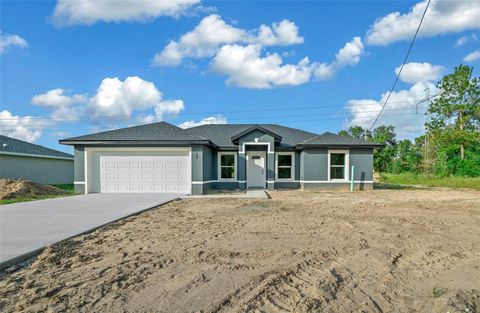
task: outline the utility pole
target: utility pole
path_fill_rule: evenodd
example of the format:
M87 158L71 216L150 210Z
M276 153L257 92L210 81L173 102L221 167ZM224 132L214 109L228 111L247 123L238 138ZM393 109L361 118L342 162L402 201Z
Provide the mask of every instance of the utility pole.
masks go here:
M424 174L428 174L428 131L427 124L429 120L428 110L427 109L426 116L426 120L424 125L425 129L424 142L424 151L425 149L424 156ZM425 90L427 102L429 105L430 101L430 89L427 87ZM418 109L418 104L417 106L417 111Z

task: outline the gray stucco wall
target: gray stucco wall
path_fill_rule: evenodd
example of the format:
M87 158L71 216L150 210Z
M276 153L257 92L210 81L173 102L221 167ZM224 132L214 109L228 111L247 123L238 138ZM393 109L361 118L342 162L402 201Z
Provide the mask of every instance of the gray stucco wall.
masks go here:
M328 180L327 176L328 156L328 149L306 149L301 152L300 165L302 167L303 177L301 177L301 180L324 181Z
M301 161L301 170L300 179L304 181L329 181L328 172L328 149L306 149L301 152L300 163ZM349 150L349 173L351 170L351 165L355 166L354 180L359 181L373 181L373 149L369 148L364 148L358 149L354 148Z
M84 147L82 146L75 146L74 149L74 181L77 182L74 186L75 193L84 193L85 191L85 184L80 182L85 182L85 178L84 157Z
M350 166L353 165L355 166L354 180L363 181L373 181L373 149L364 148L366 149L350 149Z
M39 183L46 184L69 184L73 183L74 177L74 164L73 160L47 158L23 156L0 154L0 178L6 178L25 179Z

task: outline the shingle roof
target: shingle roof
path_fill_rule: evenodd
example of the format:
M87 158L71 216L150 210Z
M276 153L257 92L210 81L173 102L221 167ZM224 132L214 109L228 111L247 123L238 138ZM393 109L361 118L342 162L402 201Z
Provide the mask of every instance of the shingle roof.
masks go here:
M328 132L327 132L315 137L302 142L297 145L300 146L361 146L378 147L382 147L385 145L376 143L370 142L360 139L355 138L350 136L346 136L335 134Z
M103 142L107 141L112 142L129 143L148 142L181 142L205 144L212 144L222 148L239 148L234 142L237 134L244 134L254 129L259 129L276 135L277 140L281 139L278 148L283 149L292 149L296 147L311 146L363 146L374 147L383 145L368 142L350 137L333 134L328 132L321 135L297 129L274 124L217 124L203 125L185 129L180 128L166 122L161 122L144 125L136 126L81 136L60 140L60 143L69 144L73 144L81 142Z
M210 124L212 125L203 125L187 129L185 129L193 134L197 134L201 136L209 139L216 145L223 148L236 148L237 146L232 141L232 137L237 134L249 129L257 124ZM282 148L292 148L299 143L317 136L318 134L308 132L298 129L272 124L259 124L257 125L282 137L279 147Z
M159 122L150 124L142 125L102 132L81 136L61 140L60 143L86 141L206 141L207 139L198 135L166 122Z
M31 143L6 136L0 135L0 153L10 153L27 154L32 155L54 157L69 158L73 158L73 155Z

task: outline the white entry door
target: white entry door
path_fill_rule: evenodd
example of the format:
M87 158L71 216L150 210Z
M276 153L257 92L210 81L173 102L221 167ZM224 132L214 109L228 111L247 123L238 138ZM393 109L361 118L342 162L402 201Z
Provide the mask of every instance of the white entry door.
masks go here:
M265 165L266 153L263 151L247 151L246 156L247 154L247 188L265 188L266 180L266 172Z
M191 193L191 165L190 153L187 151L170 151L142 151L136 152L132 151L104 152L94 153L94 162L98 167L98 175L95 180L93 187L93 192L110 193Z

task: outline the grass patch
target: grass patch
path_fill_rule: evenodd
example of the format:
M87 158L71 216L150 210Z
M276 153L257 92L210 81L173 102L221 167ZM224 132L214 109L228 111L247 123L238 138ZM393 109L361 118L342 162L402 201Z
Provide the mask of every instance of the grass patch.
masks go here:
M414 185L421 186L438 187L461 188L468 188L473 189L480 190L480 177L457 177L453 176L449 177L440 177L425 175L417 175L409 173L399 174L389 174L383 173L381 180L381 184L388 185Z
M19 197L12 199L4 199L0 200L0 205L17 203L22 202L26 202L38 200L48 199L62 197L73 195L74 194L65 194L63 195L47 195L39 196L23 197Z
M64 191L65 193L64 194L56 195L47 195L29 196L19 197L11 199L1 199L0 201L0 205L17 203L48 199L62 197L75 195L74 186L74 184L57 184L55 185L51 185Z
M56 185L51 185L55 187L63 190L70 194L74 194L74 184L54 184Z

